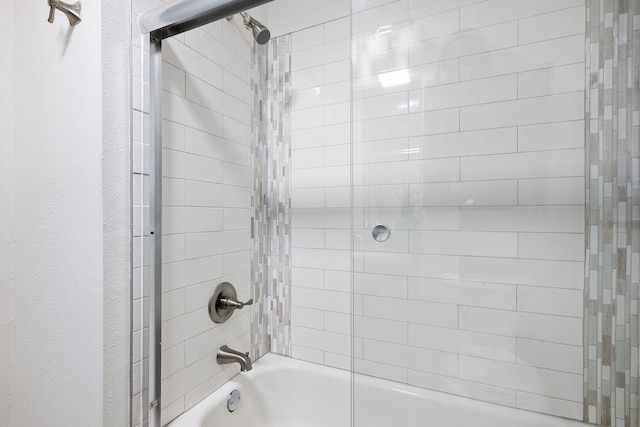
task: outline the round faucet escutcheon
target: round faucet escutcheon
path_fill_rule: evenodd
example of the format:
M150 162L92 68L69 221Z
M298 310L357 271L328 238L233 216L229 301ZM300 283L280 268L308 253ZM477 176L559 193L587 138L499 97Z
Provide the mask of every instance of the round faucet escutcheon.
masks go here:
M210 318L214 323L224 323L230 318L235 310L243 309L245 306L253 304L253 298L245 302L238 301L235 287L230 282L221 282L215 289L209 299L208 310Z

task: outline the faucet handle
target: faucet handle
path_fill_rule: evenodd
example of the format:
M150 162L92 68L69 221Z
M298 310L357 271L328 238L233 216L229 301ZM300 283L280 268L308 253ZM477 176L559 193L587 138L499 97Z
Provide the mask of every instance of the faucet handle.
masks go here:
M241 309L248 305L252 305L254 302L253 298L243 303L237 299L237 293L233 285L228 282L223 282L218 285L210 297L208 307L209 315L212 321L216 323L223 323L230 318L235 310Z
M55 18L56 10L57 9L64 13L68 17L70 26L74 26L81 22L81 1L72 4L66 3L61 0L48 0L48 4L50 8L50 11L48 21L49 23L53 23Z
M50 11L48 19L49 24L50 23L54 23L55 15L56 14L57 0L48 0L48 4L50 7Z
M255 302L251 299L244 303L239 301L233 297L222 297L217 300L217 307L223 309L232 309L230 310L240 309L244 308L245 305L251 305Z

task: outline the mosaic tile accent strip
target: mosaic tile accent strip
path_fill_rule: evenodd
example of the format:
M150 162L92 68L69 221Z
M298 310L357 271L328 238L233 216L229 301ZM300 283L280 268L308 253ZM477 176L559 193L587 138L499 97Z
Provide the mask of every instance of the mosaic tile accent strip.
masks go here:
M291 216L291 189L290 180L291 134L290 118L291 114L291 37L287 35L274 39L265 46L254 45L251 81L253 92L252 145L252 180L253 184L252 205L252 248L251 255L253 296L256 302L252 307L252 357L256 360L267 352L291 356L290 328L291 308L290 298L291 278L290 256L291 250L290 224Z
M584 420L598 425L638 427L639 385L639 317L640 229L637 222L640 217L640 98L639 94L640 62L640 2L636 0L587 0L586 78L589 83L586 102L587 202L585 293L584 356L585 366L584 389Z

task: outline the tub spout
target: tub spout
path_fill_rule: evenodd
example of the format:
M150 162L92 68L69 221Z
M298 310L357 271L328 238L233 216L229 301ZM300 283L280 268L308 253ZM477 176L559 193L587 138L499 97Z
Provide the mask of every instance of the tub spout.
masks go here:
M238 351L231 349L227 345L223 345L218 351L216 359L218 364L222 365L236 362L240 364L240 370L244 372L245 371L250 371L252 368L252 363L248 353L242 353Z

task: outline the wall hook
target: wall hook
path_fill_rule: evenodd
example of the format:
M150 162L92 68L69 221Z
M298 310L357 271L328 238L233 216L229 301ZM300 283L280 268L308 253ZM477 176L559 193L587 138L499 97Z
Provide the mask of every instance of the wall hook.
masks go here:
M56 10L57 9L66 14L69 20L70 25L74 26L81 22L80 11L81 13L81 2L77 2L73 4L69 4L59 0L48 0L48 4L50 8L48 22L53 23L54 21Z

